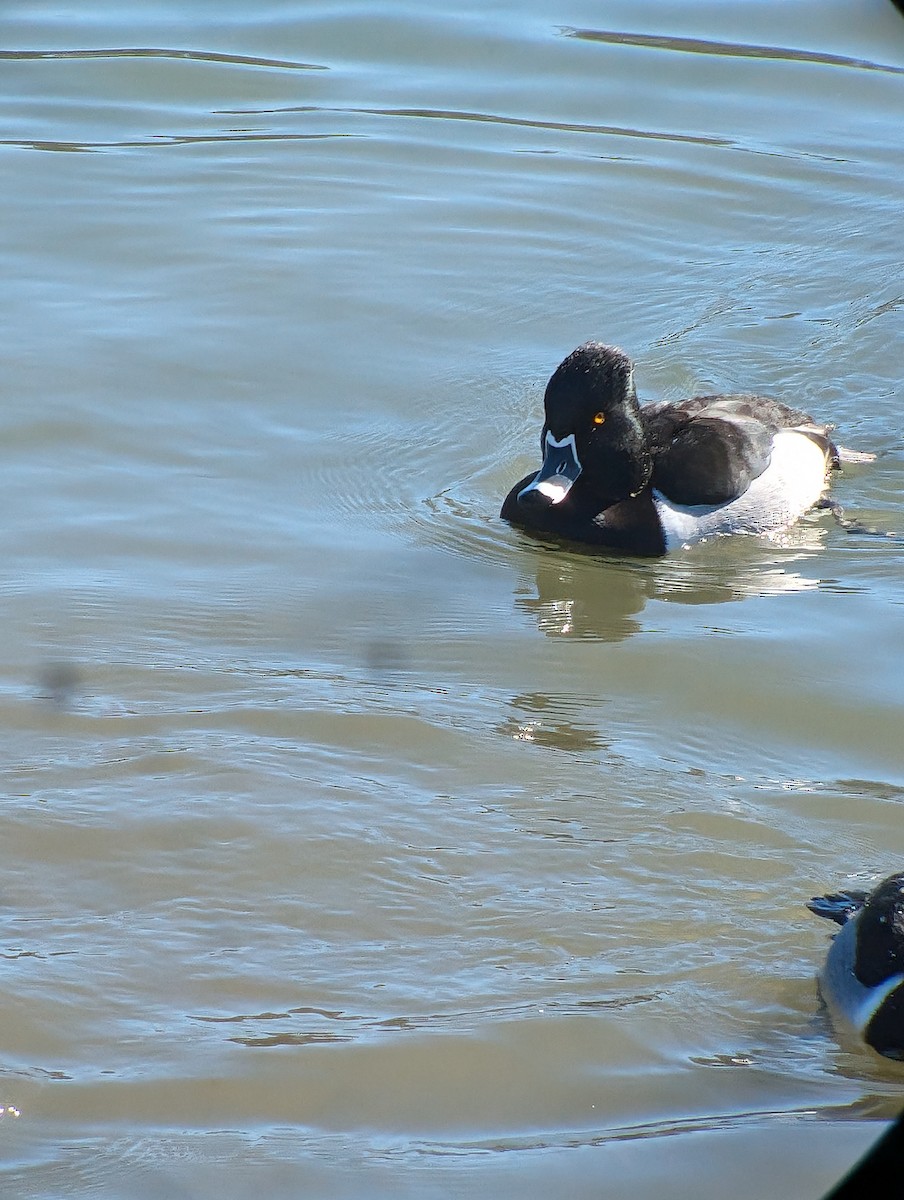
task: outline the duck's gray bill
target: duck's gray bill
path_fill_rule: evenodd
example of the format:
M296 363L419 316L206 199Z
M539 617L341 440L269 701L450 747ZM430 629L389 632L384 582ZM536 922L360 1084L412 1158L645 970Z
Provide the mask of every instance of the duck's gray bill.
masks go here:
M529 503L544 496L549 503L556 504L563 500L581 473L582 467L577 453L574 434L570 434L560 440L556 440L548 430L545 437L544 459L540 470L533 480L518 493L517 501Z

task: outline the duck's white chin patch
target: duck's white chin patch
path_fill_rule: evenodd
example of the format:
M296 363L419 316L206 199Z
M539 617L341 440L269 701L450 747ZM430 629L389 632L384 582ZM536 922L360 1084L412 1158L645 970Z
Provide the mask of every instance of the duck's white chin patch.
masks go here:
M537 484L536 489L550 500L551 503L556 504L562 501L568 493L571 487L571 481L560 477L553 477Z

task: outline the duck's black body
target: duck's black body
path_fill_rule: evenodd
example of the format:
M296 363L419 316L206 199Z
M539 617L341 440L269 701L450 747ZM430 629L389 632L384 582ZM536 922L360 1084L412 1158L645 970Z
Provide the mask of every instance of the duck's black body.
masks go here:
M700 396L677 403L638 404L630 359L617 349L590 341L567 357L549 380L544 400L546 417L541 436L543 462L540 471L519 481L506 498L500 516L531 532L554 535L636 555L660 555L673 548L714 534L740 532L764 533L787 527L818 500L825 488L827 471L838 459L827 430L806 413L753 394Z
M821 994L834 1019L848 1028L879 1053L891 1058L904 1059L904 872L898 872L884 880L870 892L848 891L815 898L808 903L810 910L841 925L841 929L832 942L819 980Z

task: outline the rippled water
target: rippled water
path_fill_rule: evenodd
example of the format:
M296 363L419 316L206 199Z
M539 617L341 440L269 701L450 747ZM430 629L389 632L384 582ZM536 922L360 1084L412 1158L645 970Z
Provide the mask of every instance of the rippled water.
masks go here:
M831 933L804 908L810 895L900 869L904 848L900 414L904 20L890 3L682 3L387 5L312 2L51 5L9 4L0 20L0 157L4 166L3 280L0 907L0 1185L11 1197L486 1196L820 1196L882 1130L904 1099L903 1069L838 1041L820 1008L814 979ZM781 539L716 542L661 562L618 561L534 543L498 521L501 496L536 461L543 385L559 359L589 336L618 343L634 356L644 397L677 397L699 387L770 392L835 423L840 442L878 457L837 477L833 494L871 534L849 533L818 513Z

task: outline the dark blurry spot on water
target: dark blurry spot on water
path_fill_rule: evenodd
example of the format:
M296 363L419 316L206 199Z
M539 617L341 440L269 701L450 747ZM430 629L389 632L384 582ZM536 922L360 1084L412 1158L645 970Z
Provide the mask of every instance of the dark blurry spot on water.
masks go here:
M80 671L75 664L64 661L55 661L44 664L39 673L37 694L39 699L61 709L69 707L73 701L81 681Z
M384 676L392 676L408 670L410 665L410 656L407 649L400 641L392 639L373 639L364 646L364 664L368 671L375 675Z

